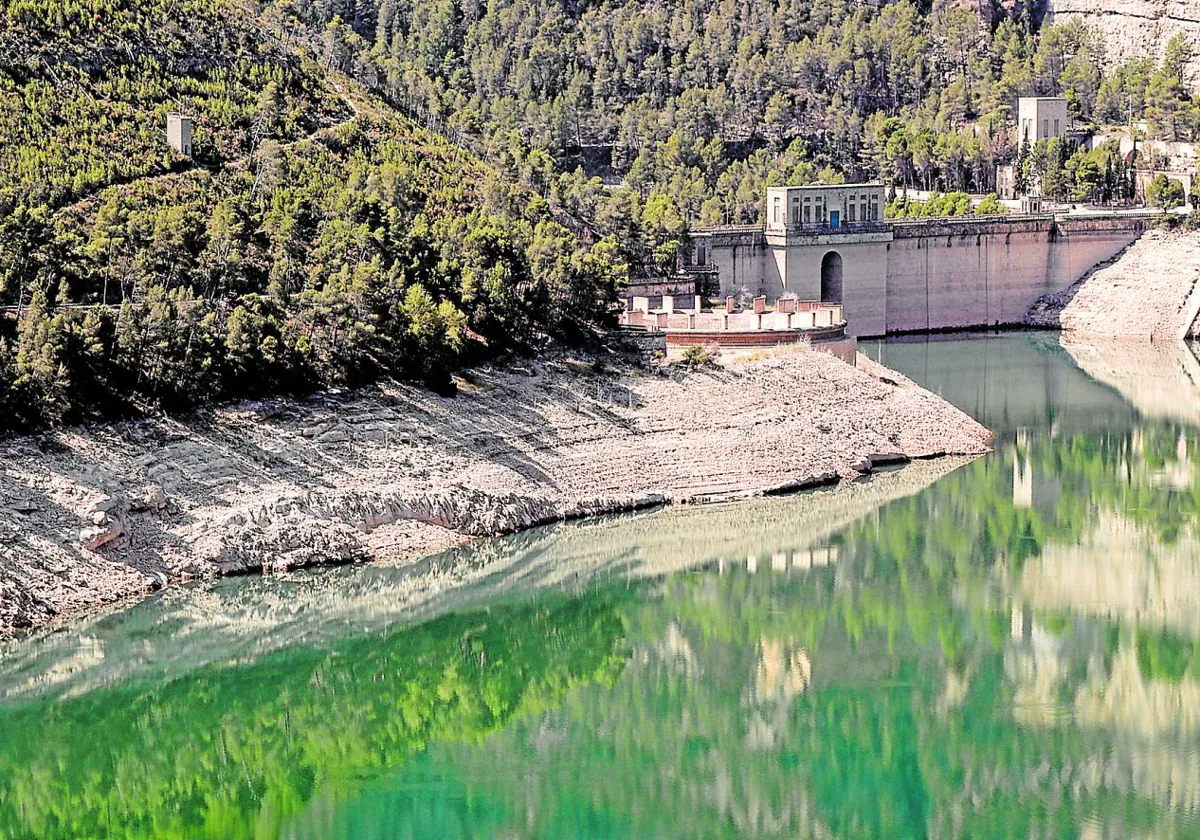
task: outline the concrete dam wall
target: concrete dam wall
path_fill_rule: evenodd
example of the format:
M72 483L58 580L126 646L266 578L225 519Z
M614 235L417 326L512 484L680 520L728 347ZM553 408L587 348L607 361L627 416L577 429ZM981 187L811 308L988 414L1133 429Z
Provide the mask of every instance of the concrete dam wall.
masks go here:
M1062 220L1047 218L1004 221L900 223L893 226L893 240L888 246L886 276L886 332L893 333L1022 323L1029 308L1040 296L1067 288L1098 265L1113 258L1139 238L1150 222L1144 217Z
M1115 258L1153 224L1153 217L1131 215L1059 219L1046 215L982 219L968 218L889 222L884 229L857 232L852 225L836 230L789 232L785 235L768 234L761 228L720 228L696 232L721 295L778 297L788 292L806 300L824 300L829 286L825 268L836 254L838 290L851 335L862 336L1020 324L1040 296L1066 289L1100 264Z

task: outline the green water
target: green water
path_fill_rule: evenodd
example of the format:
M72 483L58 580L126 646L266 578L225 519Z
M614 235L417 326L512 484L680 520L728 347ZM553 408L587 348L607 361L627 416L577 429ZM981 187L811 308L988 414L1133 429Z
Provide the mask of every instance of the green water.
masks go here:
M995 454L972 462L915 465L839 492L578 523L482 544L405 569L375 567L317 571L284 578L229 580L165 594L138 607L0 649L0 838L114 837L244 838L1183 838L1200 836L1200 492L1191 456L1200 446L1200 367L1188 348L1063 347L1049 334L871 345L866 350L968 410L998 432Z

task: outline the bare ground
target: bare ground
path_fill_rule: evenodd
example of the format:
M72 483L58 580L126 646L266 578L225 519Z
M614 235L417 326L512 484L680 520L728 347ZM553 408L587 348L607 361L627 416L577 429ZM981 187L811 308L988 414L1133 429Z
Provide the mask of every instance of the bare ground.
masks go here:
M598 373L589 364L562 357L537 362L525 370L477 370L457 398L443 398L413 386L395 385L350 396L326 395L305 401L278 400L220 409L186 421L153 419L0 443L0 631L40 625L190 578L427 553L478 536L505 533L565 518L663 503L730 499L856 476L852 461L891 452L911 458L986 452L989 432L939 398L861 356L858 370L822 354L791 351L717 370L664 376L627 368Z
M1031 309L1026 319L1033 326L1058 327L1065 331L1091 335L1157 340L1166 339L1177 340L1193 334L1200 298L1200 232L1154 230L1148 232L1114 260L1097 268L1068 289L1042 298Z

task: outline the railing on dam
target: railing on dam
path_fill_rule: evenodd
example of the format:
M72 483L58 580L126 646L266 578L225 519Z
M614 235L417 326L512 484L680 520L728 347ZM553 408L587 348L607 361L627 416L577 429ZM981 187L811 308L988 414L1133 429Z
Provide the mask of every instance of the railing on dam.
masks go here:
M1052 236L1074 233L1123 230L1128 231L1143 231L1162 216L1152 213L1043 214L1021 214L938 217L891 220L889 224L896 239L904 239L934 236L965 236L988 233L994 234L1019 232L1045 232Z
M852 221L842 222L835 227L827 223L789 225L785 231L790 234L815 234L819 235L830 234L875 233L887 232L890 228L890 222L883 220L874 220L870 221Z
M1005 229L1046 230L1057 228L1063 231L1107 229L1126 229L1143 230L1164 214L1148 212L999 214L908 218L860 222L844 222L835 229L827 224L792 225L785 229L788 235L830 235L892 232L899 238L910 238L931 235L966 235L970 232L988 230L998 232ZM762 224L698 227L692 229L692 235L710 237L714 247L726 247L741 244L762 244L769 231Z
M985 223L1051 222L1055 221L1055 215L1050 213L1044 214L991 214L891 219L887 223L894 228L908 228L932 225L947 226L968 226Z

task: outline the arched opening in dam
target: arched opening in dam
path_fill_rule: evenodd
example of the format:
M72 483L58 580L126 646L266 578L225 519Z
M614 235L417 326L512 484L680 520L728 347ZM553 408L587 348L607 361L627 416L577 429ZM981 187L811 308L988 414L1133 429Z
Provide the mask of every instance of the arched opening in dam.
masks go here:
M830 303L843 303L843 260L840 254L835 251L829 251L822 260L821 271L820 301Z

